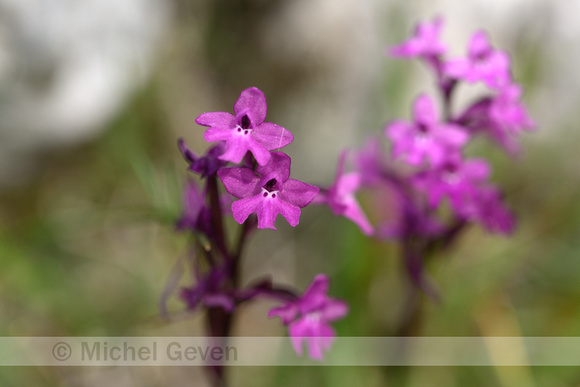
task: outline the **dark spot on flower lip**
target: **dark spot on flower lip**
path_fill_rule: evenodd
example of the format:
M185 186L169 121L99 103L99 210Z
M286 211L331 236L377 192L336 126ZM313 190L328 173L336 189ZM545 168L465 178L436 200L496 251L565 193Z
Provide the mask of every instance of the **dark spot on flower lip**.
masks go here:
M489 50L483 50L479 52L474 56L474 60L477 62L483 62L488 60L491 55L491 51Z
M446 172L450 174L455 174L459 169L459 165L455 162L448 162L444 164L443 168L445 171Z
M272 179L271 179L264 185L264 189L265 189L270 192L274 191L276 187L277 183L276 179L274 178Z
M424 134L428 133L429 130L427 126L423 123L419 122L417 127L419 131L420 132Z
M241 123L241 127L244 129L251 129L251 122L248 116L247 115L243 115L240 121Z

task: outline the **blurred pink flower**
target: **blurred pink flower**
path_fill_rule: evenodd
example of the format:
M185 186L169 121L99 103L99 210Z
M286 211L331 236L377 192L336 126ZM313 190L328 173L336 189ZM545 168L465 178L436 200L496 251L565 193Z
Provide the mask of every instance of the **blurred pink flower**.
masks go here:
M411 165L418 166L428 159L432 166L437 166L443 161L446 154L456 151L468 141L468 135L460 126L452 124L439 122L439 118L432 100L427 95L421 94L414 103L414 122L409 123L399 120L390 123L385 130L385 134L393 143L393 157L399 157L403 155L406 162Z
M327 204L336 216L343 216L356 224L365 235L372 235L374 231L372 226L363 211L354 195L361 184L361 174L357 172L344 173L347 151L343 151L340 156L338 162L335 180L331 187L326 190L322 190L320 194L312 204Z
M318 360L323 360L323 352L329 349L333 342L336 335L334 329L330 326L330 322L340 319L348 313L348 306L344 302L328 297L329 280L326 275L319 274L314 279L310 286L299 299L289 302L282 306L271 309L267 316L272 317L279 316L283 323L288 326L293 346L298 355L302 355L303 342L306 341L309 357Z
M490 169L489 165L486 161L478 159L463 160L459 154L456 154L447 158L446 161L436 168L420 172L413 179L415 186L427 194L430 206L434 208L439 205L443 197L447 197L450 201L452 207L457 214L460 215L470 212L473 197L480 188L487 180L490 174Z
M439 40L441 30L443 26L443 19L440 17L436 17L432 21L420 22L416 27L413 36L404 42L391 48L389 52L391 56L408 58L421 57L429 58L438 56L444 54L447 49L445 45Z
M510 60L508 55L504 52L493 48L490 43L486 33L481 30L473 34L468 47L468 53L467 58L458 58L450 60L444 64L444 73L451 78L462 79L471 83L482 81L492 88L498 88L510 83L511 78L510 71Z

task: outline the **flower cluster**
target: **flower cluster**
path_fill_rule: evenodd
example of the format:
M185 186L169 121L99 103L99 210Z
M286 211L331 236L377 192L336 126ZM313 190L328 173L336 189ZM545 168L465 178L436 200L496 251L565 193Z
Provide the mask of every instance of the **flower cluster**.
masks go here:
M419 58L433 68L442 98L443 114L437 114L434 101L426 95L419 96L414 103L414 119L411 123L398 121L390 123L384 131L393 144L393 155L420 169L409 180L412 187L424 193L430 210L438 208L444 198L448 199L456 219L478 221L490 231L508 234L513 230L514 219L503 204L500 191L489 180L491 167L485 160L465 158L463 149L465 145L479 134L485 134L509 151L517 151L517 135L523 130L531 130L534 125L520 99L521 87L512 80L509 55L503 51L493 48L486 33L482 31L475 32L470 39L466 57L445 59L446 46L439 42L443 19L437 18L431 22L420 23L414 36L391 50L392 56L408 58ZM491 92L481 97L459 113L454 113L451 104L452 95L461 82L470 83L482 82Z
M412 104L411 119L393 119L384 129L384 138L391 143L390 154L385 153L378 138L371 138L361 150L340 152L334 183L322 189L290 177L292 159L280 150L293 141L293 135L283 127L266 121L267 106L264 94L255 87L243 90L232 112L208 112L197 117L196 123L205 127L204 139L213 144L203 156L196 155L180 139L179 147L192 172L205 183L201 190L193 180L186 185L183 214L176 224L177 230L190 232L193 237L192 258L194 284L181 290L180 296L189 309L206 308L210 335L221 337L229 336L233 313L241 303L257 298L267 298L281 303L269 311L268 317L279 317L288 330L296 352L302 355L304 342L312 359L321 359L332 343L335 333L330 323L348 314L347 304L328 296L329 278L323 274L317 275L304 294L276 285L267 277L245 287L239 285L239 268L245 242L255 229L276 229L275 222L279 214L293 227L298 226L302 209L310 204L326 205L334 214L351 220L366 236L398 242L407 274L414 286L434 298L438 296L434 286L426 279L424 267L427 258L449 246L467 225L475 223L494 233L509 234L515 229L515 218L504 202L502 191L491 180L491 166L485 159L468 156L465 146L482 134L512 154L518 150L518 135L535 127L521 100L522 88L512 80L510 57L503 51L493 48L486 33L480 30L472 35L465 57L446 58L447 46L440 40L444 20L437 18L429 22L419 23L412 37L387 51L394 57L422 60L433 73L439 94L439 101L425 93L418 95ZM455 111L452 100L458 86L480 83L487 89L485 93L462 110ZM224 216L230 216L242 226L236 243L232 245L224 227ZM356 195L361 189L370 190L372 217L367 216ZM352 167L347 168L350 155Z
M189 310L204 308L208 311L210 333L214 336L228 337L234 310L242 303L258 297L273 299L284 304L271 310L270 316L283 315L283 323L289 326L289 332L297 353L302 354L300 339L307 336L308 352L313 359L322 359L323 351L329 348L334 332L328 323L346 315L346 303L326 297L329 279L324 275L318 275L311 286L302 296L290 289L277 287L267 278L246 287L239 287L239 265L245 240L254 229L276 229L275 222L279 213L293 227L298 225L302 209L319 195L320 190L315 186L290 178L291 158L279 150L294 141L292 133L280 126L266 121L267 105L263 92L253 87L243 91L234 106L234 114L226 112L208 112L197 117L196 123L207 128L203 136L206 141L214 143L203 156L199 156L189 149L181 138L178 143L179 149L189 166L188 170L199 176L206 183L201 190L193 179L185 187L183 214L176 224L176 230L189 232L193 235L192 258L194 284L181 290L180 296ZM229 246L222 217L231 215L242 226L236 246ZM219 193L219 180L227 192Z
M412 37L387 51L391 56L409 59L416 58L425 63L434 75L441 100L439 109L434 98L426 94L420 94L413 103L411 120L396 119L389 123L384 130L385 137L392 144L390 157L385 155L378 140L372 138L363 149L354 153L354 171L344 174L346 151L341 154L335 183L327 189L321 189L321 195L313 203L327 204L334 214L343 216L354 222L364 234L383 239L397 240L402 246L402 254L413 282L425 291L435 296L423 277L422 264L435 247L447 247L468 223L479 223L490 232L508 234L513 231L515 224L514 216L506 206L500 189L490 182L491 166L485 159L468 157L465 153L465 146L480 134L489 137L511 154L518 150L517 136L523 131L533 129L534 125L521 101L521 87L513 81L510 68L510 58L505 52L493 48L486 33L480 30L472 35L466 57L446 59L447 47L440 39L444 20L435 17L434 21L419 23ZM356 191L367 188L379 195L373 214L381 207L388 207L389 219L376 219L376 226L371 225L355 198ZM461 111L455 112L451 103L454 94L460 84L471 84L480 82L490 90Z
M413 37L390 50L392 56L404 58L419 58L433 69L445 104L450 105L451 95L459 82L465 82L471 84L481 82L490 89L491 93L484 96L462 112L452 117L446 117L447 122L461 126L468 134L483 133L492 138L508 151L513 152L518 149L516 137L523 130L531 130L535 126L521 101L521 87L512 80L510 58L507 53L492 46L485 31L476 31L470 39L466 57L448 59L444 56L447 50L445 45L440 42L440 33L443 26L442 18L435 18L432 22L420 22ZM448 114L450 106L446 106Z

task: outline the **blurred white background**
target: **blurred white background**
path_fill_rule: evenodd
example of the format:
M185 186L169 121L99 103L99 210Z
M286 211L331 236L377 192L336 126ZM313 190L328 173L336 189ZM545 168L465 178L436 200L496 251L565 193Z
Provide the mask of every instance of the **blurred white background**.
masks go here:
M532 115L543 129L538 136L548 137L574 115L579 101L580 79L577 69L580 38L580 1L522 0L429 1L331 0L280 1L275 11L261 23L258 44L268 50L273 61L318 69L314 80L286 96L282 123L298 133L296 143L304 157L296 161L295 169L311 172L317 179L330 175L332 163L316 162L335 159L341 147L361 145L366 133L379 133L387 120L409 113L401 106L388 106L389 100L381 99L386 74L415 71L415 81L405 87L405 99L409 101L430 82L427 72L417 66L387 58L384 49L410 36L416 22L440 15L446 19L444 37L455 56L463 53L471 32L482 27L489 32L496 47L519 55L514 57L514 76L517 81L533 81L533 87L524 92ZM110 119L118 113L133 91L145 82L167 53L162 47L170 45L179 20L174 2L158 0L89 0L75 1L53 0L0 0L0 183L11 185L30 178L37 155L88 140L105 128ZM191 106L200 99L211 101L212 85L199 84L193 92L203 97L189 101L190 127L196 114L211 108L209 103L202 106ZM201 16L191 19L202 26L189 26L195 35L206 22L203 10L213 6L213 1L198 1L196 7ZM183 117L176 104L168 102L168 114ZM223 101L224 106L232 105L234 101ZM267 1L246 1L260 5ZM202 74L196 78L201 81L206 78Z

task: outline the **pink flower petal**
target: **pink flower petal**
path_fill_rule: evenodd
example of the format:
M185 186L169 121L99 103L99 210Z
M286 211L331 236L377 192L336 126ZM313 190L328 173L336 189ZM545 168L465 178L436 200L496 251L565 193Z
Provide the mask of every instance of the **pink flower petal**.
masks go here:
M251 87L242 91L240 96L234 106L234 112L236 116L240 113L246 110L251 112L253 123L257 126L265 121L267 110L267 106L266 99L263 92L255 87Z
M198 125L216 128L221 129L231 129L235 127L235 117L231 113L223 112L207 112L209 113L204 113L197 117L195 121Z
M254 196L260 193L260 187L258 184L260 180L250 168L223 168L217 172L226 189L229 193L237 198L246 198Z
M284 128L278 125L269 122L265 122L255 129L253 133L253 137L268 150L274 150L282 148L286 146L292 142L294 138L291 132Z

